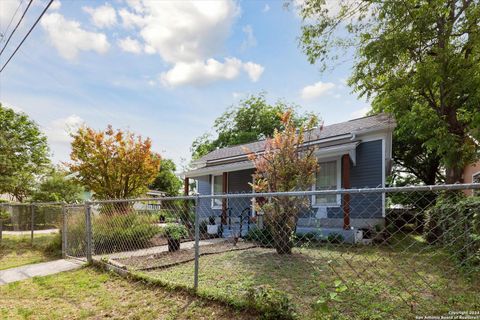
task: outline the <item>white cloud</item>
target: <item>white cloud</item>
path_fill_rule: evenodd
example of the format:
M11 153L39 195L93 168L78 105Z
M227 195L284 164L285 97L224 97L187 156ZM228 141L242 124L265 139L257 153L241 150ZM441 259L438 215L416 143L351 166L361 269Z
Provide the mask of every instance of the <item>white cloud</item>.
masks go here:
M160 75L162 84L172 87L185 84L200 85L219 80L230 80L239 76L242 72L246 72L252 81L257 81L263 71L263 67L252 62L245 63L236 58L224 58L223 62L218 58L213 58L223 51L224 42L230 34L231 27L239 15L240 9L234 0L178 1L163 1L127 0L129 7L118 10L124 27L129 29L138 28L144 52L148 54L159 54L164 61L171 65L170 69ZM246 30L248 45L253 45L256 41L253 35L253 31L250 26Z
M234 100L236 100L243 97L245 94L246 93L238 92L232 92L232 96Z
M248 63L244 63L243 66L244 69L247 73L249 77L253 82L257 82L263 73L264 71L264 67L258 64L251 62L246 62Z
M265 4L263 10L262 8L262 12L266 12L270 11L271 7L270 8L269 4Z
M371 109L371 107L369 106L365 106L360 109L355 111L350 114L352 118L360 118L366 116L367 114Z
M57 119L53 121L45 128L45 132L48 138L49 142L54 143L69 143L71 140L70 134L75 132L80 127L85 124L84 120L78 116L74 114L64 118Z
M136 54L140 54L142 51L142 46L139 41L131 38L132 37L126 37L128 38L121 39L118 41L118 45L123 51L132 53Z
M52 44L59 52L62 57L69 60L74 60L80 51L95 51L99 53L104 53L108 51L110 45L105 34L101 33L90 32L82 29L79 22L65 19L60 13L52 13L50 14L46 14L41 21L41 25L46 31Z
M167 72L161 74L162 83L166 86L174 87L180 85L184 85L188 84L195 85L204 85L219 80L230 80L236 78L239 74L242 67L242 62L236 58L226 58L224 64L212 58L207 60L206 62L201 61L191 62L180 62L175 64L174 67Z
M109 4L105 4L105 5L94 8L90 7L83 7L84 11L90 14L92 23L96 26L100 28L108 28L114 26L117 22L117 17L115 9Z
M142 16L131 12L124 8L121 8L118 13L122 20L122 24L125 28L130 29L137 27L142 27L146 24Z
M54 0L56 1L53 1L49 8L51 10L56 10L60 9L61 5L61 2L58 0Z
M146 44L154 48L156 52L160 54L164 60L171 63L184 62L191 62L208 59L217 53L222 47L225 40L229 34L231 26L238 15L239 9L233 0L212 0L210 1L143 1L144 11L143 18L145 23L140 32Z
M335 87L335 84L330 82L322 82L320 81L312 85L309 85L305 87L301 90L301 95L302 99L307 100L312 100L324 95L328 92Z
M177 63L168 71L161 74L161 81L163 85L170 87L174 87L182 85L188 85L201 86L220 80L232 80L239 76L242 70L246 72L250 79L254 82L258 81L264 70L264 67L258 64L251 62L244 63L240 60L236 58L226 58L223 63L215 59L211 58L204 62L200 60L193 62L181 62Z
M11 19L13 15L17 9L21 1L17 0L3 0L1 1L0 2L0 32L4 32ZM22 9L21 11L21 7L17 13L17 19L19 15L20 16Z
M247 25L242 28L242 31L246 34L246 39L242 42L241 49L244 50L248 48L248 47L252 47L257 45L257 41L253 33L253 27L252 29L251 25Z

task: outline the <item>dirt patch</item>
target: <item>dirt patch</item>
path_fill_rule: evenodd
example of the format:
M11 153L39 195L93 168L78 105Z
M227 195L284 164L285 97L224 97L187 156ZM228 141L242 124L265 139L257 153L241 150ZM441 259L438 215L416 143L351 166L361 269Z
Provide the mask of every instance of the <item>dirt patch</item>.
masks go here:
M141 256L117 259L113 259L113 263L117 265L121 265L139 270L149 270L169 267L195 260L195 251L193 247L192 249L181 249L175 252L162 252L152 255ZM217 243L218 244L205 245L200 247L200 256L206 255L217 254L231 251L244 250L257 247L254 243L239 242L235 245L228 241Z

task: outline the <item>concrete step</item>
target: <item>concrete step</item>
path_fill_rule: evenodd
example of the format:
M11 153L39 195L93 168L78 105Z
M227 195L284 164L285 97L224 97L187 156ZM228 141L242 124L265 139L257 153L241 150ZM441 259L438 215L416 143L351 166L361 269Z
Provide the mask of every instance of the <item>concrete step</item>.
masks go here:
M240 232L240 224L233 224L231 225L223 225L223 237L226 238L232 237L236 234L238 235ZM240 236L244 237L248 232L249 228L247 224L243 224L242 227L242 235ZM255 225L250 224L250 231Z

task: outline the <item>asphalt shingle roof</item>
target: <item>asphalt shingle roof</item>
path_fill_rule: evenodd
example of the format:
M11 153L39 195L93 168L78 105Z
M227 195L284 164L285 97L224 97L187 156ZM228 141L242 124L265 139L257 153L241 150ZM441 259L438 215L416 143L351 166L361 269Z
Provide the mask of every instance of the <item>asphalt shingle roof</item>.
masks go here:
M391 125L394 128L395 123L392 117L386 114L379 114L377 115L355 119L340 123L324 126L322 130L319 128L315 128L310 134L306 134L306 140L313 140L324 139L365 130L373 130L378 127L378 128ZM259 152L264 150L265 140L261 140L255 142L228 147L215 150L202 157L199 161L208 161L245 155L244 147L252 152Z

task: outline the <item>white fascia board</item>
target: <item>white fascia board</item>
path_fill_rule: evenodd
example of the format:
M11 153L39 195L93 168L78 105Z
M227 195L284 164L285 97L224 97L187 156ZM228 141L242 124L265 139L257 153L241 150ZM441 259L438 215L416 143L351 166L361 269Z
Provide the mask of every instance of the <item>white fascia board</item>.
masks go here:
M232 165L225 168L221 168L213 166L209 169L206 168L200 172L196 173L195 172L185 173L185 176L189 178L193 178L208 175L219 175L225 172L239 171L242 170L251 169L255 168L252 161L251 163L247 164L240 164L236 165L233 163Z
M333 146L321 148L317 150L314 152L315 156L319 159L324 159L343 155L344 154L349 154L350 157L354 165L356 165L356 148L360 143L360 141L357 141L346 144L345 144Z

